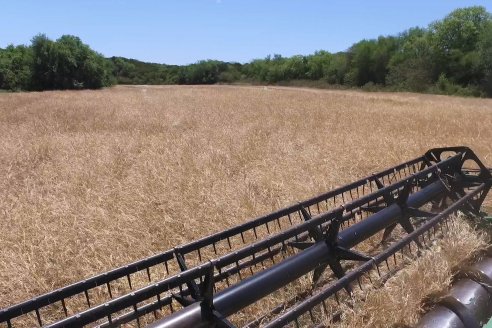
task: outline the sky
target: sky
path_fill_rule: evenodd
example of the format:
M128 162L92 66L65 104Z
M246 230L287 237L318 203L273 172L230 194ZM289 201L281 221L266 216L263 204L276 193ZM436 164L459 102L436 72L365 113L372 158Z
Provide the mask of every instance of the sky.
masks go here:
M307 55L317 50L326 50L331 52L344 51L354 43L363 39L376 38L381 35L393 35L415 26L426 27L429 23L442 18L456 8L480 5L492 13L492 1L436 0L359 0L303 0L176 0L172 1L144 0L137 1L109 0L28 0L0 0L0 48L13 44L28 44L34 35L44 32L49 38L56 39L65 34L76 35L95 50L107 57L119 56L152 62L171 64L187 64L206 59L213 59L243 63L272 54L287 56L299 54Z

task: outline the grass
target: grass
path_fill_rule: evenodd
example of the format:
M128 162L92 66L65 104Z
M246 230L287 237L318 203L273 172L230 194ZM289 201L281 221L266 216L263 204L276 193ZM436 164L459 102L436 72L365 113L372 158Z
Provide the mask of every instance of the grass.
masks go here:
M468 145L491 167L492 159L492 100L400 93L369 93L350 91L294 89L274 87L191 86L121 87L98 91L74 91L31 93L1 93L0 98L0 226L3 233L0 239L0 307L8 306L36 295L236 224L422 154L427 148L452 145Z

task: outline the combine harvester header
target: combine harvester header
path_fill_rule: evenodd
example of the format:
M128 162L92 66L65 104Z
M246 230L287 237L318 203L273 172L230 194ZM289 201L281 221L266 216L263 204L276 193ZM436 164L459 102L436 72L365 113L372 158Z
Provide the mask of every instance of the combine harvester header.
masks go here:
M453 214L460 211L473 216L479 215L481 206L492 184L491 172L468 147L432 149L420 157L323 194L240 225L40 296L0 311L0 327L32 326L53 327L115 327L123 325L143 326L149 324L153 328L176 327L238 327L236 321L245 327L320 327L340 319L340 304L349 301L354 288L365 288L372 284L374 278L384 281L404 262L402 258L409 254L416 255L442 233ZM492 294L485 282L492 281L492 261L486 261L476 267L475 293L481 297L481 304L469 303L461 304L458 296L437 306L438 315L427 314L422 327L447 327L448 322L461 323L463 327L480 326L492 316ZM300 282L306 275L313 279L309 287L288 297L258 316L249 314L246 307L263 301L280 289ZM385 246L366 252L357 248L379 234Z

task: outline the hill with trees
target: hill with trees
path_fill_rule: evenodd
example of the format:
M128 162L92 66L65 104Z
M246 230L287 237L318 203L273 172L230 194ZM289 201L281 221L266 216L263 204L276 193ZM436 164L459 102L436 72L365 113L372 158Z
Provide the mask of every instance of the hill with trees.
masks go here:
M469 96L492 96L492 15L483 7L477 6L455 10L441 20L432 23L425 28L412 28L395 36L381 36L377 39L363 40L352 45L347 51L336 53L318 51L313 54L288 57L275 55L245 63L231 63L214 60L204 60L193 64L181 66L150 63L119 57L105 59L74 36L63 36L54 42L43 35L35 36L30 46L11 46L0 50L0 88L12 90L40 90L86 88L98 88L114 84L206 84L243 82L247 83L276 84L294 83L332 87L360 87L368 90L379 89L464 95Z

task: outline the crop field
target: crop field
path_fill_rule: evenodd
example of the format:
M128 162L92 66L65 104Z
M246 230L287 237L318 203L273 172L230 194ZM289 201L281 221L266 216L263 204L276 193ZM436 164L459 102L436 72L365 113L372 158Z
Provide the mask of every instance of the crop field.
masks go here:
M99 91L64 91L0 94L0 309L34 296L248 220L420 155L431 147L469 145L488 166L492 166L492 99L477 99L405 93L367 93L363 92L240 86L120 86ZM491 196L484 205L490 209Z

